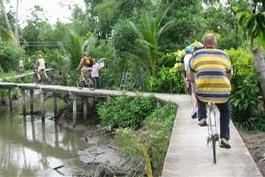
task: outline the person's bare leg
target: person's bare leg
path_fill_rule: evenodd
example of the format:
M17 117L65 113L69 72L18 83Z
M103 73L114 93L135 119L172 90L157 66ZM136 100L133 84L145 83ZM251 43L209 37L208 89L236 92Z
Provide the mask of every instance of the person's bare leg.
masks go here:
M198 104L197 106L197 101L195 93L194 83L192 83L191 86L191 102L193 110L192 112L192 116L191 117L195 119L196 117L197 119L197 108Z

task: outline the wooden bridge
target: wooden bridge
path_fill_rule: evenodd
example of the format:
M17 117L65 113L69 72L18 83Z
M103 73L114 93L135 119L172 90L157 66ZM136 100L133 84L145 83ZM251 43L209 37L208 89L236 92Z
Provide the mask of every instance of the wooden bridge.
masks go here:
M128 96L136 96L140 93L132 92L127 92L112 90L99 90L97 89L92 91L87 88L80 89L76 87L63 86L59 85L44 85L32 83L16 83L0 82L0 89L7 89L8 93L9 105L11 111L12 109L12 90L16 88L20 89L22 94L23 100L23 114L25 115L27 110L26 109L26 92L30 92L30 111L32 114L34 107L33 101L34 99L34 92L37 91L40 97L41 110L41 116L43 121L45 121L45 108L44 103L45 99L44 98L46 93L52 93L53 97L54 107L54 115L56 116L58 112L57 107L57 94L62 93L70 95L72 101L73 117L73 125L77 124L76 123L77 117L77 103L78 97L82 97L84 120L87 116L87 108L88 106L87 101L88 100L83 98L92 97L99 97L120 96L124 94ZM153 95L157 97L156 98L164 101L168 101L163 99L167 94L158 94L144 93L140 94L144 96L149 96Z
M229 150L217 148L217 163L215 166L212 162L212 154L211 147L207 147L206 144L207 128L198 127L197 121L190 118L191 109L190 98L188 95L140 93L141 95L146 96L154 95L157 99L178 104L178 110L172 132L170 142L164 164L162 175L162 177L244 177L262 177L262 176L253 159L242 140L232 122L231 123L231 141L232 149ZM20 89L23 96L23 113L26 114L26 90L29 90L30 94L30 111L33 112L33 101L34 91L40 91L41 110L42 120L45 121L44 94L50 91L53 95L54 103L54 114L57 115L57 102L56 94L61 93L65 93L71 95L73 104L73 124L76 125L77 113L77 97L98 97L119 96L124 94L130 96L137 96L139 93L131 92L126 92L111 90L96 90L92 91L85 88L81 90L75 87L71 87L56 85L46 85L28 84L8 83L0 82L0 89L8 89L10 110L12 110L12 89L16 88ZM87 115L87 102L84 101L83 107L85 118Z

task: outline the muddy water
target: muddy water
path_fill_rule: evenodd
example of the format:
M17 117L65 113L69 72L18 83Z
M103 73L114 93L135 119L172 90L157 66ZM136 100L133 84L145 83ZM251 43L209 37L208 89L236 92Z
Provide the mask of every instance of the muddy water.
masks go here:
M95 176L99 164L111 164L116 167L121 160L117 151L109 145L114 141L109 136L105 136L101 131L99 131L96 125L88 125L87 130L77 131L61 127L51 119L52 115L49 111L46 115L46 120L43 124L39 115L29 115L25 116L21 115L21 108L17 108L12 114L7 111L1 111L0 120L0 177L14 177L18 176L23 177L30 177L43 176L47 177L76 176Z

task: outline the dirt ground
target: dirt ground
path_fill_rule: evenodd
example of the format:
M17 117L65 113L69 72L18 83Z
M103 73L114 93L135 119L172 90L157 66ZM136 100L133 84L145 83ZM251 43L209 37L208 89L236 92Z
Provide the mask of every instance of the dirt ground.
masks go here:
M254 158L255 161L264 177L265 177L265 132L257 132L259 133L253 132L248 132L240 131L240 134L246 144L248 149Z

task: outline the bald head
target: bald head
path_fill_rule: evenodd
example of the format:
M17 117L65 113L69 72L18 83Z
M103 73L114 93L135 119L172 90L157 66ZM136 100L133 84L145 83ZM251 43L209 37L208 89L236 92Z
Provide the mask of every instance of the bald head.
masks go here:
M216 48L217 46L217 41L215 36L213 35L215 34L209 33L211 34L206 34L203 39L203 44L205 48Z

